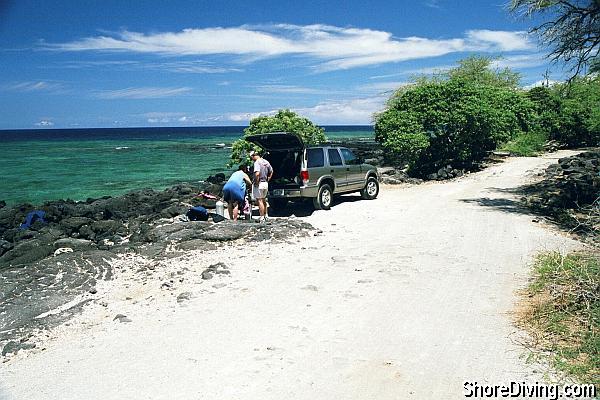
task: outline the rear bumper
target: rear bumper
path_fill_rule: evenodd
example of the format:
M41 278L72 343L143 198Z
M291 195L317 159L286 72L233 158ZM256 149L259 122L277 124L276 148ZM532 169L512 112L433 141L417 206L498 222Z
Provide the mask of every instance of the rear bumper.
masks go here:
M317 197L318 187L314 186L305 186L296 188L272 189L269 190L269 198L284 198L288 199L301 198L313 198Z

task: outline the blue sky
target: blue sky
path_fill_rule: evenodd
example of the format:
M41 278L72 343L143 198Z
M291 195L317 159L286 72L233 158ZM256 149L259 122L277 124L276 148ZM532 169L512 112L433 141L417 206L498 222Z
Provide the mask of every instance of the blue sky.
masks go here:
M302 1L110 1L75 0L47 1L0 1L0 129L162 126L246 125L253 116L270 113L280 108L290 108L320 124L370 124L372 113L382 109L391 90L409 82L412 75L450 68L459 60L473 54L500 57L497 67L508 66L521 73L523 86L541 80L545 70L550 68L552 80L562 78L560 68L550 65L535 40L526 33L532 21L519 21L507 12L505 0L487 1L414 0L343 2Z

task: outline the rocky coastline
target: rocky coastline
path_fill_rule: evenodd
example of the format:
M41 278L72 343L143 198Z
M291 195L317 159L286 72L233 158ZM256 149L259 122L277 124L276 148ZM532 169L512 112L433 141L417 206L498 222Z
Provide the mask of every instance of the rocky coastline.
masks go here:
M40 205L22 204L10 207L0 202L0 344L3 358L36 345L30 339L33 332L48 329L67 320L93 299L98 282L113 280L115 262L132 255L159 264L192 251L210 251L225 246L234 246L256 241L284 241L291 237L306 235L313 229L310 225L293 218L275 219L268 224L259 224L248 221L188 221L185 215L190 207L201 205L210 210L215 208L215 201L197 196L203 192L221 196L225 175L218 174L199 184L181 184L162 191L148 189L133 191L122 196L79 201L65 200L50 201ZM43 211L43 217L26 227L22 225L30 212Z

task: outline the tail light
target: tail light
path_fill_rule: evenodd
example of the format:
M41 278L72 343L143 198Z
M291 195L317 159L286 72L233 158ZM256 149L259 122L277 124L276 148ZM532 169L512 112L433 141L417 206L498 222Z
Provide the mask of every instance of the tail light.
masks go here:
M304 185L306 185L309 181L309 174L307 170L302 170L300 174L300 176L302 180Z

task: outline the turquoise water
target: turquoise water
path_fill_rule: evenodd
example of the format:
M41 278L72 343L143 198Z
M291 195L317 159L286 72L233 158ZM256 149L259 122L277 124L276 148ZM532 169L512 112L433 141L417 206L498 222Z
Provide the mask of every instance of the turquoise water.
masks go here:
M98 197L119 195L131 190L145 188L163 189L182 182L196 183L217 172L224 172L230 153L228 146L241 135L243 127L227 127L223 128L161 128L105 130L0 131L0 200L5 200L9 204L28 202L36 204L49 200L62 199L84 200L89 197ZM326 127L326 133L329 139L373 137L371 127Z

